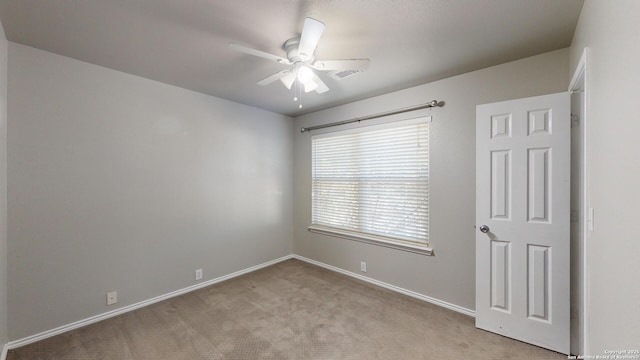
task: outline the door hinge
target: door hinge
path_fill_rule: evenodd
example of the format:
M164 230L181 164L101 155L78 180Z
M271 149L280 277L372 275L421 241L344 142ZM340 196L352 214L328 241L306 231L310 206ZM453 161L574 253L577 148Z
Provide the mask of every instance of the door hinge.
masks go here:
M579 126L579 116L575 114L571 114L571 128L573 128Z
M579 211L577 210L570 210L570 223L578 223L580 219L579 216Z

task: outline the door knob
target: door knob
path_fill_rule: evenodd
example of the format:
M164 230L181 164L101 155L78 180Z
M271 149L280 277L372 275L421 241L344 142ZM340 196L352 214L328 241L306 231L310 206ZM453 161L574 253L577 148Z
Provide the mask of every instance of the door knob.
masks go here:
M487 225L481 225L479 228L479 230L483 233L485 233L489 232L490 229L489 228Z

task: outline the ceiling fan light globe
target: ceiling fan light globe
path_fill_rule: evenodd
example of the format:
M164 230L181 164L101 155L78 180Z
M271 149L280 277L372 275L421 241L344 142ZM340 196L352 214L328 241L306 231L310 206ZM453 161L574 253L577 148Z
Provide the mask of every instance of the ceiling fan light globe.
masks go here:
M313 80L314 74L313 72L309 67L305 66L300 66L297 73L297 79L301 82L299 83L306 84Z
M318 85L312 80L304 84L304 89L305 93L307 93L317 89Z

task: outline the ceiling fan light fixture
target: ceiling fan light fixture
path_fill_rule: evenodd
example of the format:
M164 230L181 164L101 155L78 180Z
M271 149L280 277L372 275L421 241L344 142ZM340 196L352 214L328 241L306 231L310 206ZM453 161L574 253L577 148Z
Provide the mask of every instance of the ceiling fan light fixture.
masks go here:
M287 89L291 89L297 77L297 74L293 71L288 71L280 80L284 85Z
M312 69L306 66L302 65L298 68L297 74L297 78L300 82L301 83L306 85L307 84L313 80L314 74Z
M364 59L320 60L316 61L315 54L319 40L326 26L321 21L308 17L304 21L302 32L299 36L288 39L283 45L287 58L262 51L233 43L227 45L232 49L239 52L273 61L290 67L264 78L256 83L261 86L265 86L280 80L287 89L294 90L293 102L299 102L299 108L302 108L302 92L307 93L314 91L318 94L322 94L330 90L316 71L331 71L330 76L335 72L340 72L337 76L331 76L335 79L340 79L365 70L369 68L370 60Z
M306 93L310 92L314 90L319 86L312 80L308 82L303 84L304 85L304 89L305 93Z

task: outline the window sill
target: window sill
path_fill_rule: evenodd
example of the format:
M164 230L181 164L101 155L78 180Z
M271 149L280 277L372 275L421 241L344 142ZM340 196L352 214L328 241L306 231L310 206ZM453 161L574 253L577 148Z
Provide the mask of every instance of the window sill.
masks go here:
M434 252L430 247L413 244L398 242L386 237L360 233L351 231L333 228L317 225L311 225L307 228L310 232L342 238L366 243L395 249L430 256L434 256Z

